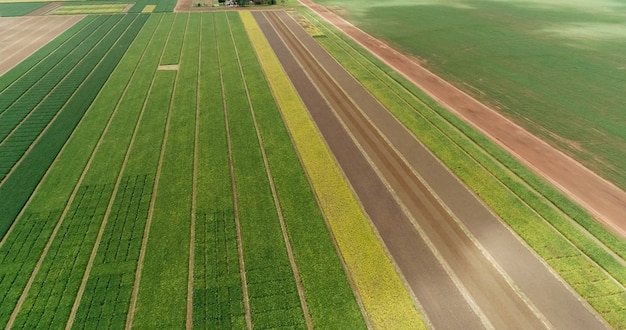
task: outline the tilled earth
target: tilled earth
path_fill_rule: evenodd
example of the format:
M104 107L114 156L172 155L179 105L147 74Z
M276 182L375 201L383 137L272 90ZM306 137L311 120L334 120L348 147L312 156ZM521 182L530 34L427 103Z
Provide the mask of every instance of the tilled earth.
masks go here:
M565 285L498 219L399 123L285 12L255 12L254 15L357 195L429 321L435 328L505 328L510 329L549 328L578 329L603 328L608 326L569 288Z

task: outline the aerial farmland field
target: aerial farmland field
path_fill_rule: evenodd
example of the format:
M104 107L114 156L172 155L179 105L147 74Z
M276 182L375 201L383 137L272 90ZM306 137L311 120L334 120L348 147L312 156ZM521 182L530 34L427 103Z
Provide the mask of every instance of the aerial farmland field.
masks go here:
M626 327L626 242L600 224L585 210L470 125L460 119L320 16L299 5L274 11L257 10L167 13L174 3L145 0L124 8L130 13L101 15L88 3L69 7L72 27L0 76L0 326L7 328L234 328L360 329L483 328L551 328L578 329Z
M572 156L620 187L626 190L626 163L622 160L626 149L626 116L623 110L626 103L626 58L623 50L626 45L626 29L623 24L626 2L621 0L599 1L549 1L533 0L511 1L477 1L469 0L447 1L391 1L377 2L320 0L319 3L326 5L372 35L387 41L395 47L415 56L427 67L470 94L505 114L529 130Z

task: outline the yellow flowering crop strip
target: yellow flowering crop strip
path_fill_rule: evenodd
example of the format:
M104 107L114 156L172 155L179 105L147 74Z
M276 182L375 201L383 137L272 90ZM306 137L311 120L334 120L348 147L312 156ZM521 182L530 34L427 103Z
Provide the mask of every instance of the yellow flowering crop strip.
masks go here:
M316 128L311 121L305 108L256 22L250 12L240 12L241 17L273 93L319 201L320 205L333 234L370 322L374 328L385 329L405 329L426 328L422 318L412 301L392 263L370 225L368 220Z

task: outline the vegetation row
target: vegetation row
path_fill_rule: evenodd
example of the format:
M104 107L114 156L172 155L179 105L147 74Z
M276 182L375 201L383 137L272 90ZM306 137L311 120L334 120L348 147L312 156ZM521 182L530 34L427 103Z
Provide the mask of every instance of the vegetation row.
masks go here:
M46 166L42 165L37 188L18 217L0 242L0 325L27 328L87 328L108 327L165 328L191 326L199 328L244 327L248 321L256 327L306 327L308 322L320 326L333 323L365 327L363 317L321 212L249 40L238 13L212 13L132 15L114 17L128 26L124 33L107 54L117 55L115 63L101 52L102 61L76 91L91 87L93 95L80 115L61 127L69 130ZM48 153L34 147L25 156L41 157ZM109 76L98 70L105 62L113 73ZM55 131L52 125L65 117L58 115L44 134ZM100 45L109 34L102 34L93 42ZM8 183L17 170L7 177L0 190ZM101 25L113 18L103 16ZM99 77L98 85L89 78Z
M346 37L305 11L316 25L325 32L325 37L317 39L347 68L410 130L460 178L473 190L536 251L583 297L615 327L623 327L626 322L626 293L622 287L626 282L626 273L622 265L626 250L626 244L604 229L579 207L563 196L500 148L453 115ZM585 231L593 234L600 242L592 239ZM610 251L617 253L620 257L614 257ZM575 219L584 229L576 225Z
M38 52L33 56L40 61L29 60L2 76L2 104L0 108L5 109L0 115L3 123L0 147L3 162L0 171L0 199L6 202L0 206L0 237L3 237L17 215L95 97L146 20L147 15L130 15L126 16L103 16L91 19L64 34L72 36L53 49L45 48L51 52L49 56ZM14 70L23 74L12 74Z

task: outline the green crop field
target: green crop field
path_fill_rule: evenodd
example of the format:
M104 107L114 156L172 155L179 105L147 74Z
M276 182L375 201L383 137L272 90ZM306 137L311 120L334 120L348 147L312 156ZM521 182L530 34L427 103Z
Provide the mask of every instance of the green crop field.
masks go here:
M626 8L626 0L601 1L587 0L572 1L528 0L517 1L437 0L400 0L367 2L351 0L318 0L322 4L330 6L368 33L389 41L397 47L422 59L425 66L467 92L507 115L526 128L577 159L607 179L626 190L626 164L623 160L626 149L626 92L626 30L623 13Z
M423 143L474 191L576 290L617 329L626 326L626 292L621 288L626 282L626 269L623 264L626 253L626 242L608 231L577 206L516 161L507 153L446 110L351 40L323 22L307 11L302 12L325 36L317 40L345 67L358 79Z
M0 327L15 328L308 328L425 328L420 314L375 232L250 12L170 13L176 1L140 0L125 14L88 16L0 77ZM619 3L521 1L513 5L500 1L396 1L371 3L323 0L367 30L423 58L427 66L515 118L624 187L626 168L618 159L626 148L623 113L618 112L625 83L622 75L624 31L617 27ZM613 236L574 203L346 37L302 7L295 18L393 114L615 328L626 328L626 242ZM112 1L101 8L123 10L122 1ZM31 4L22 3L13 7L24 12ZM89 0L81 10L100 5ZM154 13L139 13L149 7Z
M42 2L17 2L13 3L13 1L5 3L4 1L0 1L0 17L21 16L28 14L28 13L46 5L48 3Z
M377 322L402 322L394 310L377 305L376 298L383 294L404 299L400 312L421 323L419 313L340 175L328 181L345 188L340 194L353 200L341 210L354 215L369 247L379 253L344 265L338 250L355 248L350 240L343 239L338 249L316 195L289 135L297 128L284 126L281 112L248 35L239 13L168 13L89 16L0 78L2 113L0 155L7 159L0 187L3 212L0 221L0 326L12 328L174 328L188 326L196 328L241 328L247 325L264 328L343 325L352 328L365 328L369 309ZM392 286L358 285L360 295L373 301L361 306L344 269L353 268L359 282L359 263L382 263ZM307 148L326 148L318 135ZM15 135L24 148L8 147ZM334 198L326 191L322 200Z

